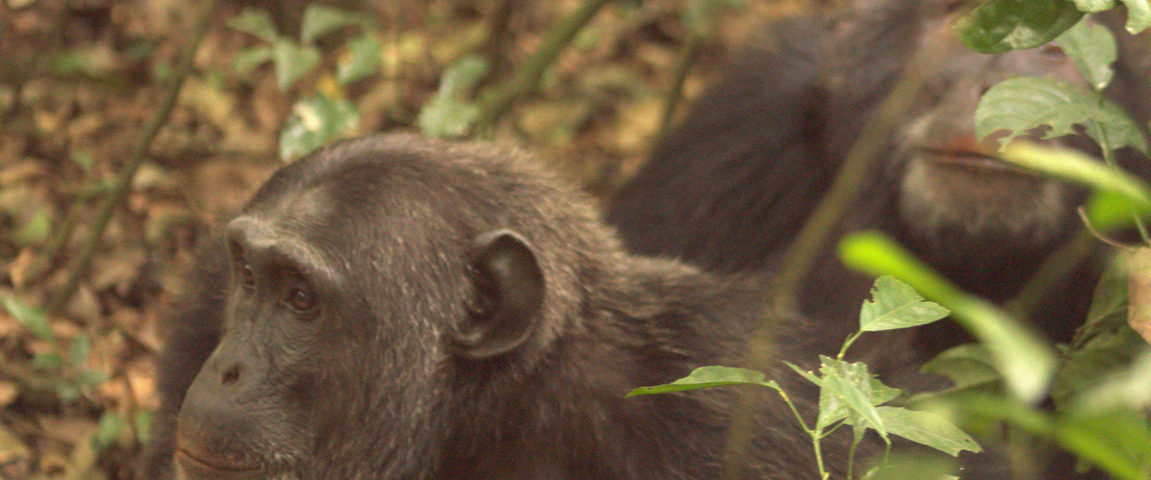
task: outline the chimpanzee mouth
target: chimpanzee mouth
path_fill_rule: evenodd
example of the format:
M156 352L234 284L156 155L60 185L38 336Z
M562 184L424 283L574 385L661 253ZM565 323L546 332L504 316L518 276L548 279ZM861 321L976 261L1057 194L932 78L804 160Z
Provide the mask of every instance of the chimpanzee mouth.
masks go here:
M1030 178L1038 178L1037 174L1010 164L992 155L977 151L930 148L920 148L922 158L940 167L959 169L978 174L1003 175L1012 175Z
M197 472L191 478L200 478L196 475L202 476L207 475L225 476L229 478L246 478L246 475L253 475L259 472L262 467L257 464L249 463L192 452L180 446L177 451L177 460L183 468L191 472Z

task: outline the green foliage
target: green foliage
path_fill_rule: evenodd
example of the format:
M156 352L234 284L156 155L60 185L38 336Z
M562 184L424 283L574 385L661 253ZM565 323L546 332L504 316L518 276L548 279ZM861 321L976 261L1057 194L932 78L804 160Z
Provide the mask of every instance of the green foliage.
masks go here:
M1138 33L1151 26L1151 2L1148 0L1121 0L1126 7L1128 15L1126 26L1127 31L1133 34ZM1117 6L1116 0L1072 0L1078 9L1085 12L1097 12L1111 9Z
M1033 332L991 303L966 293L936 273L886 236L877 232L866 232L848 235L839 243L840 257L848 266L870 274L891 275L907 283L930 299L950 309L953 313L952 317L989 348L997 370L1002 374L1009 391L1028 402L1038 401L1046 391L1056 363L1053 350Z
M98 452L105 450L115 445L121 433L126 425L126 422L121 415L113 412L105 412L100 418L97 425L97 430L92 439L94 449Z
M61 402L67 404L75 402L85 389L99 385L106 380L106 376L87 367L86 363L91 344L90 338L84 334L78 335L67 349L57 337L47 320L47 316L43 310L28 305L14 296L0 294L0 302L12 316L38 338L51 344L53 349L36 355L32 360L32 366L51 375L52 386Z
M1000 53L1015 49L1031 48L1051 41L1075 24L1083 15L1073 4L1065 0L990 0L982 3L966 16L958 20L956 26L962 41L970 48L981 53Z
M828 478L819 448L820 440L844 425L851 425L853 432L853 451L868 430L874 431L888 444L892 434L955 456L962 451L980 452L980 446L970 437L939 414L885 405L899 396L900 390L887 386L868 372L867 364L843 361L844 352L853 340L865 331L877 331L921 325L944 318L949 313L943 307L923 300L911 287L890 277L880 277L872 290L872 300L864 302L860 315L861 330L848 339L837 358L821 356L819 374L807 371L793 364L785 362L795 373L820 387L819 410L814 426L809 427L779 384L757 371L723 366L699 367L689 375L669 384L636 388L627 396L667 393L734 385L749 385L765 387L778 391L796 416L797 421L812 439L816 451L821 478ZM887 478L874 471L866 478Z
M488 62L479 56L467 56L448 68L444 73L437 93L421 110L418 119L418 123L422 132L429 135L444 138L458 138L469 134L478 118L480 111L479 106L468 98L469 94L484 77L489 70Z
M1151 209L1151 192L1146 184L1132 175L1115 168L1111 168L1076 150L1051 148L1027 143L1011 144L1003 150L1000 158L1012 164L1059 178L1083 184L1099 190L1112 192L1121 195L1136 204L1142 206L1144 210Z
M1011 134L1000 141L1004 144L1016 137L1039 127L1050 127L1041 137L1046 138L1078 134L1073 125L1086 126L1086 133L1102 145L1108 145L1113 150L1127 145L1145 151L1147 147L1138 127L1119 106L1096 95L1081 91L1072 85L1058 80L1028 77L1021 77L1004 81L992 87L982 98L975 112L975 134L981 138L1000 130L1006 130Z
M344 98L332 98L319 94L296 103L292 114L287 120L280 136L280 153L282 158L297 158L306 154L349 131L359 122L359 115L353 104Z
M343 48L348 52L336 62L335 81L331 88L298 101L281 134L280 143L280 156L285 160L299 157L354 130L360 119L354 104L343 97L343 88L355 82L375 74L379 69L382 48L377 38L367 31L367 22L361 17L327 5L312 4L304 11L299 41L293 40L280 34L266 12L249 8L227 22L231 28L254 35L267 44L254 46L240 52L233 60L233 67L238 75L246 75L268 62L272 62L279 89L286 91L292 88L321 64L322 54L315 44L319 38L346 27L359 27L361 33L347 41Z
M876 281L872 291L874 301L864 301L860 314L860 332L879 331L914 327L934 322L947 316L950 312L945 308L933 302L926 302L912 287L889 276L881 276Z
M1106 27L1084 19L1055 39L1060 47L1072 60L1094 90L1102 91L1110 82L1114 73L1111 64L1117 60L1117 46L1114 38Z

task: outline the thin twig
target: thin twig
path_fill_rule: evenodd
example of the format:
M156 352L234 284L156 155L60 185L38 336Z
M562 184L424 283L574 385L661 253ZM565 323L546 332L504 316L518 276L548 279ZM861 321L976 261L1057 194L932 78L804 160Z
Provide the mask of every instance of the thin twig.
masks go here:
M698 57L703 41L702 35L691 29L683 46L680 50L675 67L672 82L665 96L657 133L653 138L652 148L648 150L654 150L654 146L663 137L669 125L682 98L683 87L688 73Z
M159 129L166 121L174 107L183 84L193 65L195 53L208 28L216 2L215 0L207 0L201 3L190 41L183 52L172 80L159 107L149 120L129 157L128 164L124 166L111 193L104 198L96 215L97 219L83 245L80 252L68 266L68 276L64 286L56 293L46 309L51 314L58 313L67 303L78 288L80 280L87 269L106 229L117 207L122 204L130 190L133 179Z
M479 95L479 106L480 110L473 132L485 132L490 130L493 125L510 107L514 100L531 93L535 90L544 72L554 61L557 56L601 8L608 4L611 0L588 0L553 28L533 56L523 63L507 82L488 88Z

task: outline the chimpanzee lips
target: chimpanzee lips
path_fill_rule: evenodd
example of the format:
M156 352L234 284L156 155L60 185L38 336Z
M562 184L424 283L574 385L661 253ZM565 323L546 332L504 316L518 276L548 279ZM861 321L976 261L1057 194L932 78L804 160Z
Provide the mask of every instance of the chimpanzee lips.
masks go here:
M177 459L183 468L194 473L190 477L195 478L206 475L220 475L232 478L244 478L244 474L257 472L261 467L256 464L243 462L235 459L225 458L215 455L197 451L181 446L177 452Z
M1031 172L1014 166L992 155L977 151L948 150L942 149L924 148L920 150L924 158L944 167L966 169L976 173L1021 175L1028 176L1036 176Z

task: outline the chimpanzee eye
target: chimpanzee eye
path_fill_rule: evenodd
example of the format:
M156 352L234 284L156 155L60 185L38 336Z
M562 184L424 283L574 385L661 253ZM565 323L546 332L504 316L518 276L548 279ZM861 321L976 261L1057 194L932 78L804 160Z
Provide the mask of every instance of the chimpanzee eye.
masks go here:
M283 300L285 304L295 311L301 313L311 311L316 305L316 296L307 283L303 282L296 282L288 291Z

